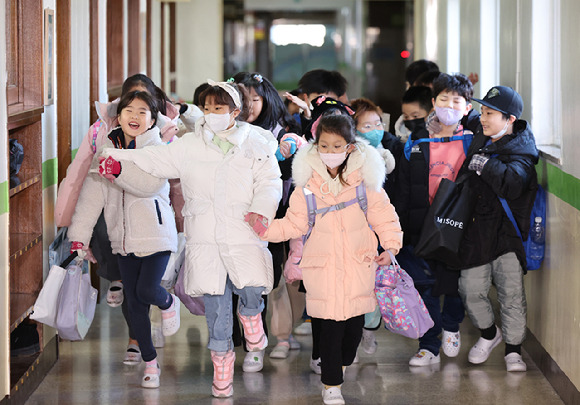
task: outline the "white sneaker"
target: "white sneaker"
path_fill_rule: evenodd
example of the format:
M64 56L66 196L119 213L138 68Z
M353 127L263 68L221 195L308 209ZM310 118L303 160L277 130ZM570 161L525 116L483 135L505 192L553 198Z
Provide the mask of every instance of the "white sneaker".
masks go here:
M290 344L288 341L279 341L270 353L270 358L277 359L285 359L289 356Z
M180 300L175 294L171 294L173 298L173 302L169 308L161 311L162 315L162 332L164 336L170 336L175 334L179 330L180 324Z
M294 334L299 335L311 335L312 333L312 326L310 321L306 322L306 321L294 329Z
M450 332L444 330L442 336L442 349L447 357L456 357L459 353L461 345L461 341L460 332Z
M322 389L322 393L323 403L327 405L336 405L345 404L345 402L341 392L341 386L333 386L331 387Z
M312 371L316 374L320 375L321 373L321 359L319 358L317 359L310 359L310 367Z
M479 364L485 362L488 358L494 348L502 341L502 337L501 332L496 325L496 335L493 340L488 340L480 337L474 346L470 350L468 355L468 359L470 363L475 364Z
M431 352L427 350L423 349L419 349L417 353L409 360L409 366L428 366L434 364L440 363L440 355L435 355Z
M526 363L523 360L521 355L517 353L513 352L504 357L506 365L507 372L525 372L527 369Z
M142 359L140 350L138 346L134 344L129 344L127 348L123 362L126 365L137 365L141 363Z
M161 325L159 324L152 324L151 329L152 341L155 348L163 348L165 345L165 337L163 334L163 330Z
M258 351L248 352L245 357L243 363L243 368L242 366L244 372L260 372L263 368L263 361L265 350Z
M364 352L368 354L373 354L377 351L378 344L376 340L374 332L370 330L363 329L362 336L361 346L362 346Z

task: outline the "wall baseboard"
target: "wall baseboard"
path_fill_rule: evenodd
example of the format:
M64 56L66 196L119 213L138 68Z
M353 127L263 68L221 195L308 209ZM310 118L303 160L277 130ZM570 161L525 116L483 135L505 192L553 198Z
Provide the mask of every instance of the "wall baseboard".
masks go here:
M523 347L552 386L565 404L580 404L580 393L571 380L570 380L529 329L528 328L526 339L523 344Z

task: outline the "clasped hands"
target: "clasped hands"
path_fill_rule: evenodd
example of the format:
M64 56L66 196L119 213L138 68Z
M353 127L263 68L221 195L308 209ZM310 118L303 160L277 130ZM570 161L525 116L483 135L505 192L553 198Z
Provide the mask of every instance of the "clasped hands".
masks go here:
M257 235L261 237L264 235L268 227L268 219L259 214L253 212L249 212L245 215L244 219L252 228Z

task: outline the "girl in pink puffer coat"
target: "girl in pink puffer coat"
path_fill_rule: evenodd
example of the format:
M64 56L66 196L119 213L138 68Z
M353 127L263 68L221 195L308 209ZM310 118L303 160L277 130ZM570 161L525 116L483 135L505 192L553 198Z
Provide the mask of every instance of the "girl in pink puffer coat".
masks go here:
M385 163L375 148L356 142L354 124L351 118L343 115L322 116L317 129L315 143L300 150L294 158L292 176L297 187L290 198L290 206L284 218L274 220L265 231L261 228L265 223L263 218L248 217L248 223L268 241L279 242L304 235L309 231L306 193L314 194L318 209L333 208L325 212L317 214L315 224L309 237L305 244L300 264L306 291L307 311L314 321L320 322L320 348L323 390L322 395L325 403L343 403L340 385L343 381L343 368L353 363L362 334L365 313L372 312L377 304L374 290L376 265L389 265L390 259L386 251L377 257L377 235L383 248L396 255L402 244L402 233L397 214L382 186L385 178ZM367 196L368 208L366 215L358 204L351 201L356 198L356 187L364 181Z

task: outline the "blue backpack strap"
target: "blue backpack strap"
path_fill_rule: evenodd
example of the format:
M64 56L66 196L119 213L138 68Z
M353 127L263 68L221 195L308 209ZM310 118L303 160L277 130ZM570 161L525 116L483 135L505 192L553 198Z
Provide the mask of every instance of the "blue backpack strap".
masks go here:
M470 131L466 131L464 130L463 140L463 144L464 152L466 156L468 155L468 151L474 136L472 132Z
M508 217L512 223L517 233L517 234L520 238L523 241L521 233L519 228L516 222L512 212L506 200L505 199L498 196L499 199Z
M406 143L404 147L404 154L407 160L410 160L410 155L413 147L420 143L425 143L423 142L431 143L429 142L443 143L461 140L463 141L463 145L464 151L466 155L470 145L473 138L473 134L471 133L469 134L459 135L455 135L450 137L428 138L421 138L413 141L409 138Z
M303 244L308 239L312 231L315 222L316 216L317 207L315 195L309 190L303 187L303 193L304 193L307 206L308 216L308 224L309 228L307 232L303 237Z

